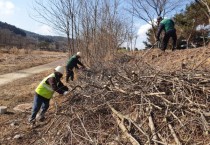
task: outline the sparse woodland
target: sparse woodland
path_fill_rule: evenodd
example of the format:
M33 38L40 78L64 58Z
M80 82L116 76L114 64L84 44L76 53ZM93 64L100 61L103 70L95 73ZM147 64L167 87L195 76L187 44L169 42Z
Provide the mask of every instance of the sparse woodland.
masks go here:
M185 55L190 57L186 59L181 58L183 63L177 69L175 65L173 69L164 68L164 62L170 61L170 58L165 59L170 52L166 52L162 54L157 53L149 57L145 57L147 52L152 50L143 50L134 52L130 52L122 49L121 45L126 42L130 49L134 50L136 37L134 30L134 25L133 18L136 17L149 23L151 22L152 29L147 33L148 39L147 43L148 49L155 41L156 25L154 19L158 16L167 16L167 14L175 11L177 7L184 3L177 0L137 0L129 1L129 9L124 11L125 1L115 0L56 0L35 0L34 9L37 13L36 17L41 21L46 23L55 29L65 34L68 40L69 56L80 50L83 55L83 62L91 68L77 73L77 80L68 85L72 89L71 94L59 103L55 96L53 107L47 121L43 126L23 131L23 137L24 143L30 144L71 145L165 145L190 145L194 144L199 145L206 145L210 144L210 72L208 68L203 68L204 64L209 61L209 51L198 50L202 57L198 63L194 54L191 58L190 52ZM195 23L188 23L185 18L192 19L191 10L186 10L185 12L175 15L179 24L178 29L179 37L183 36L190 43L196 35L195 28L201 21L204 26L208 25L209 19L208 14L202 17L203 21L195 18ZM190 8L198 5L203 13L209 12L209 0L200 0L186 8ZM162 64L158 66L154 66L159 57L163 60ZM206 29L202 31L202 36L206 37L209 33ZM208 41L205 40L205 44L203 48L208 49ZM15 144L21 143L21 140L11 142ZM4 143L7 143L7 139L3 139ZM177 60L174 56L173 61ZM186 24L189 25L186 29ZM51 7L44 7L47 5Z

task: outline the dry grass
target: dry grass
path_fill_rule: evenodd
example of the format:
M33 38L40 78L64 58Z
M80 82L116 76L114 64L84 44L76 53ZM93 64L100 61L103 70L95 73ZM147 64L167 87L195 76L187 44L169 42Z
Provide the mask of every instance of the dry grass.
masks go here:
M8 50L2 49L0 51L0 74L3 74L13 72L19 70L28 68L44 64L52 62L66 57L67 55L66 53L58 52L39 51L35 50L25 49L21 49L13 48Z

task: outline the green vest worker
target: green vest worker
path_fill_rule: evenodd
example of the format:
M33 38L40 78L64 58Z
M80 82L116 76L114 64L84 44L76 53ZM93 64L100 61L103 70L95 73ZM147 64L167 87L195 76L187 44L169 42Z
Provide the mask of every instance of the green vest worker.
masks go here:
M43 79L36 89L35 92L34 101L32 110L32 114L30 118L29 119L29 123L35 124L35 122L36 116L42 106L42 109L40 115L40 121L44 121L45 117L45 112L48 110L49 106L49 102L51 98L52 98L55 91L60 94L66 95L67 93L68 95L68 87L64 86L60 79L62 78L64 71L65 68L61 66L57 66L55 69L54 73L50 74L50 75Z
M169 19L162 19L162 17L158 17L157 20L157 24L158 22L159 26L156 38L157 38L157 41L159 41L159 40L160 35L163 29L165 32L164 38L163 38L161 50L165 51L167 47L167 45L169 41L170 37L172 37L173 41L173 46L172 51L176 49L176 43L177 39L176 30L174 26L175 25L173 20Z
M77 54L76 54L71 57L70 58L67 63L66 68L66 81L68 84L69 78L70 77L71 77L72 82L74 78L74 74L73 70L74 68L79 69L78 65L76 64L80 64L79 65L83 67L81 68L85 68L85 67L79 60L81 57L81 52L77 52Z

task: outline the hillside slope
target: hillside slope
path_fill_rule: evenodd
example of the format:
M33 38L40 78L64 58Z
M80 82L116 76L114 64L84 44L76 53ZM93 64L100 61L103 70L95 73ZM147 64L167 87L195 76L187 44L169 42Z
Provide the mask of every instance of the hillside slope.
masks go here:
M138 53L136 54L137 58L137 59L141 60L142 57L144 61L148 63L152 66L158 70L165 72L171 72L180 70L184 69L188 69L192 70L197 69L205 71L209 71L210 59L210 47L204 48L200 47L202 48L190 49L178 50L174 51L168 50L165 52L160 51L162 50L156 49L150 50L141 52L140 54Z
M27 125L27 119L30 114L30 109L25 112L16 112L12 109L17 105L23 103L31 103L33 99L33 95L34 89L43 77L50 73L49 71L34 76L33 79L28 78L3 86L0 92L1 106L5 100L9 108L9 113L0 116L0 130L4 130L0 134L0 142L4 144L99 144L117 145L124 144L203 144L205 145L210 143L210 108L210 73L209 67L210 48L199 48L186 50L168 51L164 53L157 49L139 52L123 53L119 54L112 60L105 62L96 62L92 65L90 70L76 72L76 80L66 85L70 87L79 86L69 96L63 97L58 95L52 100L50 109L47 114L47 119L43 124L37 121L37 125L34 129Z

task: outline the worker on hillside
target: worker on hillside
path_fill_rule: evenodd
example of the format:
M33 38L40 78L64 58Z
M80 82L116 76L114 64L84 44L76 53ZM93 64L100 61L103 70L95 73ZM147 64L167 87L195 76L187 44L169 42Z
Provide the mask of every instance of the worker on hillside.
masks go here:
M50 74L50 75L43 79L36 89L35 92L34 101L33 105L32 114L30 118L29 119L29 123L34 124L35 124L36 116L42 106L42 109L40 113L40 117L39 121L44 121L45 119L45 114L49 107L49 103L51 98L52 98L55 91L60 94L64 95L68 94L68 87L64 86L60 79L61 79L64 73L65 68L62 66L57 66L54 71L54 73Z
M171 19L161 19L163 18L159 16L157 19L157 22L159 26L158 31L156 37L158 42L159 40L160 42L160 38L159 38L162 31L163 29L165 32L165 33L162 43L161 50L164 51L166 50L168 42L169 42L170 37L172 37L173 41L173 46L172 51L176 49L176 43L177 39L176 30L174 26L175 25L173 20Z
M76 54L71 57L70 58L67 63L66 68L66 81L68 84L69 78L70 76L72 81L74 80L74 74L73 70L74 68L79 69L78 65L76 64L80 64L79 65L83 67L81 68L85 68L85 66L81 63L79 59L81 58L81 52L77 52Z

